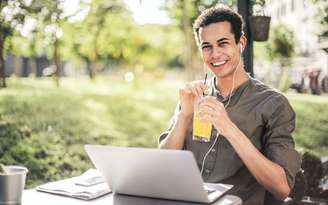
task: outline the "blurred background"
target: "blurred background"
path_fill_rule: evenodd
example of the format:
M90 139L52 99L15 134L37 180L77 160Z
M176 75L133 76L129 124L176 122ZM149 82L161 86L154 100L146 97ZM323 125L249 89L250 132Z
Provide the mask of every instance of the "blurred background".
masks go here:
M271 16L269 39L255 42L250 31L246 32L250 43L245 54L246 68L253 76L285 93L297 114L297 125L294 135L297 150L301 153L309 152L326 162L328 153L328 2L324 0L249 0L245 1L189 0L0 0L0 164L24 164L29 170L27 185L31 188L43 183L80 174L92 166L83 149L83 144L106 144L126 146L157 147L159 134L166 129L178 99L178 88L188 81L203 78L205 71L192 32L192 23L200 11L218 3L223 3L252 16Z

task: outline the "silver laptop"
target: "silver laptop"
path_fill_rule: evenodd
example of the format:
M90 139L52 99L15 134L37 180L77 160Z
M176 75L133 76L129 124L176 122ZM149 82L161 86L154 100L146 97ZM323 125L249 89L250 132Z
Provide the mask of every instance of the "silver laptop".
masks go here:
M85 145L85 149L91 160L95 166L102 174L113 192L115 193L156 198L207 203L212 203L227 191L232 188L232 185L220 184L212 184L204 183L202 179L194 157L191 151L173 150L166 150L143 148L135 148L119 147L99 145Z

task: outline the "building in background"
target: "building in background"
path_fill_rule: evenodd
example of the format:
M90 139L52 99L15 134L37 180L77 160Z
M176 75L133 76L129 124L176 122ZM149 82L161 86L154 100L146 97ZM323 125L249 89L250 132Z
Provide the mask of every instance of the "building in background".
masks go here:
M271 18L272 26L282 23L288 26L294 33L296 46L296 50L297 56L294 62L295 66L304 67L304 69L321 69L324 73L328 73L328 59L327 54L322 48L322 43L319 39L320 29L320 24L319 20L317 16L317 8L311 0L267 0L267 11Z
M289 71L293 83L298 83L303 82L307 88L310 84L309 76L311 71L315 72L320 70L320 77L321 79L328 74L328 41L319 37L320 32L320 20L318 17L318 10L317 5L314 4L312 0L267 0L266 3L265 13L271 17L271 29L280 24L284 24L294 33L295 41L295 49L296 55L293 59L293 63ZM281 71L279 63L273 63L257 62L254 68L257 77L264 81L271 84L276 87L279 82L279 76L281 76Z

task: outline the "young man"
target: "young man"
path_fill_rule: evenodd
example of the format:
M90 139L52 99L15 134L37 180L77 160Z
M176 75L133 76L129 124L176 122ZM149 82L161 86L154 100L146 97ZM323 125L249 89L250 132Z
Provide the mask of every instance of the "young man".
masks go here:
M197 18L194 24L195 37L200 48L204 64L214 73L214 78L210 79L206 85L201 82L195 82L187 83L180 91L180 103L168 130L160 136L160 149L185 149L193 152L200 168L204 166L203 178L206 182L234 184L234 188L229 192L242 198L245 204L278 204L287 197L294 184L294 178L300 167L300 158L294 147L294 142L291 134L295 127L295 114L288 101L284 96L274 89L249 76L245 71L242 56L247 40L242 31L243 22L241 16L229 8L221 5L206 10ZM193 140L192 122L193 112L197 112L204 122L210 122L213 126L210 142L202 142ZM208 91L209 96L201 97Z

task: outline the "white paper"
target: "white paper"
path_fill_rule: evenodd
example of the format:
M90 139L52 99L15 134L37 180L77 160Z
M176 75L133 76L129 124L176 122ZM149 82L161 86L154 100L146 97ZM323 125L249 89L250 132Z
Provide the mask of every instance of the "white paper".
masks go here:
M68 196L85 200L90 200L101 196L111 192L111 191L107 184L105 183L101 183L94 185L90 186L86 186L76 185L76 182L80 180L84 180L88 178L97 176L101 176L101 175L98 171L94 169L91 169L86 172L80 176L62 180L48 183L45 184L37 187L36 190L50 193Z

